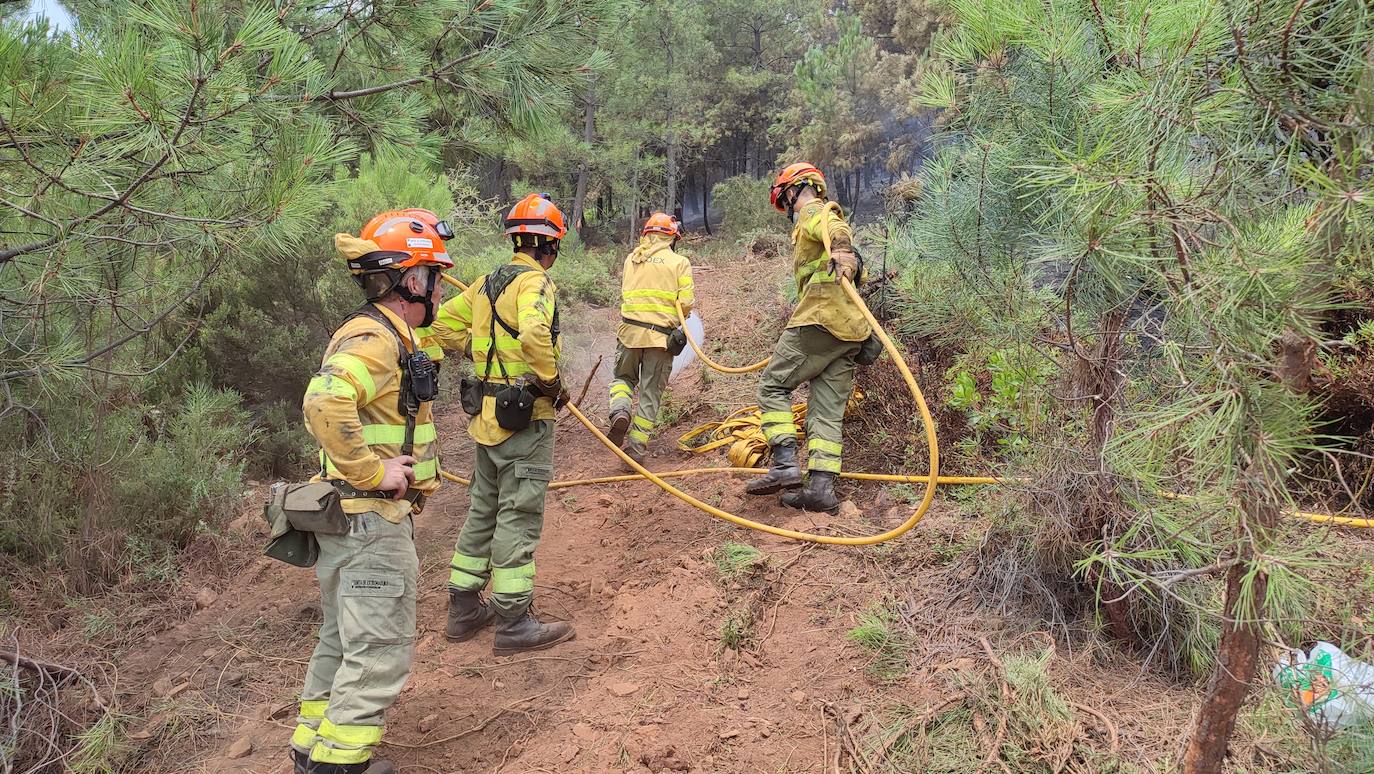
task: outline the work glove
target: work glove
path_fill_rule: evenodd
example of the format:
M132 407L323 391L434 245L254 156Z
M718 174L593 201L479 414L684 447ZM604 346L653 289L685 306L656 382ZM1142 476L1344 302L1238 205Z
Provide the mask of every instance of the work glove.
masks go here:
M546 382L536 379L534 383L535 388L540 394L553 400L555 409L560 409L569 402L570 396L568 392L561 381L561 377L556 376L553 380Z
M835 248L830 252L835 274L840 277L854 281L858 266L858 259L852 250L845 248Z

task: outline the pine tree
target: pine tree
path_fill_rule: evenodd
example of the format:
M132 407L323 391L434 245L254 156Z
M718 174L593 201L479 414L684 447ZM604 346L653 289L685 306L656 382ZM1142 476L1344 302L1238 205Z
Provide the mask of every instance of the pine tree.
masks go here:
M930 271L952 272L961 320L922 310L912 324L1062 370L1031 404L1051 413L1029 450L1010 459L1032 482L1022 494L1008 494L1007 512L1036 514L1035 524L1014 517L996 528L1004 539L989 542L985 575L1002 574L1002 590L1042 589L1051 611L1087 598L1115 639L1180 669L1213 673L1184 762L1188 771L1217 771L1267 638L1297 639L1323 558L1298 524L1281 515L1295 505L1293 471L1338 448L1322 435L1311 373L1336 288L1357 275L1367 258L1371 188L1370 11L1362 2L1217 4L1200 0L1056 4L951 0L952 24L938 35L923 81L922 103L943 109L946 147L928 170L918 215L900 241L920 252L913 281Z

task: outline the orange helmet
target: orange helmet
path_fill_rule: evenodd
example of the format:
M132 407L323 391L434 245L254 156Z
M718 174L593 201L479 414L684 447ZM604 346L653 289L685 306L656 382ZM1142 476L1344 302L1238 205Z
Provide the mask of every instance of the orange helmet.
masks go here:
M655 212L645 221L641 234L660 233L675 237L680 235L680 224L672 216L662 212Z
M565 219L563 214L547 194L538 194L532 193L523 198L512 207L504 219L505 235L527 234L547 237L557 240L562 239L567 232Z
M430 226L434 227L436 231L442 239L446 241L453 238L454 234L450 225L447 221L441 220L430 210L419 208L410 208L402 211L402 213L418 219Z
M417 266L430 265L448 269L454 265L444 248L443 239L435 226L428 223L424 217L417 217L416 210L383 212L372 218L363 228L359 236L361 240L375 245L376 249L348 259L348 267L353 273L360 274L393 269L401 270ZM424 213L437 222L432 213L419 210Z
M775 208L781 212L788 212L790 204L782 200L782 194L790 188L797 185L806 184L812 185L821 196L825 194L825 179L823 173L816 167L808 162L798 162L787 166L778 175L770 191L770 201Z

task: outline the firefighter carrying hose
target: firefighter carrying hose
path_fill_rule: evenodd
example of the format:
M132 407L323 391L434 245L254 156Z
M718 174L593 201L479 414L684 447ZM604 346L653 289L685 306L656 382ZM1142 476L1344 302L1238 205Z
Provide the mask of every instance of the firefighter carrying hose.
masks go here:
M563 214L545 195L531 194L514 205L504 220L505 234L511 237L515 253L510 262L472 283L465 292L443 304L433 326L434 337L445 349L462 351L470 347L476 377L460 384L464 410L472 416L467 432L476 441L468 515L461 529L451 562L449 611L445 636L452 641L466 641L495 620L494 654L503 655L546 648L574 638L573 626L565 622L542 623L531 611L535 573L535 553L543 527L546 489L553 476L554 422L556 409L569 400L558 371L559 323L555 285L545 272L554 265L566 228ZM490 601L484 601L480 593L490 584Z
M789 507L831 512L839 506L833 487L841 469L843 416L852 388L858 354L872 332L859 309L847 298L839 281L842 276L860 284L861 267L852 247L852 232L838 204L827 200L825 178L816 166L802 162L787 166L778 174L769 196L774 207L795 222L791 237L794 247L794 273L799 300L761 378L757 393L763 432L771 450L772 464L766 475L746 485L748 494L763 495L799 488L804 480L798 463L791 394L801 383L809 383L810 396L806 423L808 476L803 489L784 493L780 501Z
M629 437L623 448L626 454L640 464L644 461L646 446L658 417L664 390L671 373L673 359L685 343L684 333L678 329L678 315L675 304L681 304L683 315L689 314L694 303L691 263L673 250L680 235L680 224L666 213L656 212L644 224L639 244L625 259L622 276L622 300L614 376L609 388L609 439L618 446ZM639 391L638 411L632 414L632 402L636 386Z
M432 403L437 393L436 371L421 350L416 329L431 324L439 299L439 273L453 265L444 249L442 234L452 233L427 210L380 213L365 225L359 237L336 234L336 246L368 301L336 330L302 401L306 425L321 447L321 471L315 480L333 482L348 522L340 534L316 533L319 549L316 566L324 618L302 689L297 726L290 740L295 774L390 774L395 768L371 757L383 733L383 716L405 684L412 665L418 566L411 519L440 484Z

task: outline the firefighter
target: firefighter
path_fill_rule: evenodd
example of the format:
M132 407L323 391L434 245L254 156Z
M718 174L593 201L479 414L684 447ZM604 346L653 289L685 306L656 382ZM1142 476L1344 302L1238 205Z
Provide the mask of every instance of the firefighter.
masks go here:
M669 345L680 322L675 304L681 304L683 316L690 313L694 300L691 263L673 250L680 236L680 224L669 215L657 211L645 222L639 244L625 259L622 276L621 322L617 331L618 338L614 376L609 388L609 437L618 446L628 437L623 449L627 455L642 465L650 435L657 421L664 390L671 372L673 358L682 347ZM632 402L636 386L639 390L638 410L632 414Z
M383 732L383 717L405 684L412 666L418 564L413 539L413 518L440 483L432 402L438 389L433 368L421 350L416 329L431 324L440 298L439 273L453 265L445 251L437 219L430 212L398 211L379 214L366 224L359 236L336 234L336 246L368 301L336 330L303 399L304 422L320 446L321 471L315 480L333 482L348 522L346 534L316 534L319 550L316 571L320 586L324 621L304 680L297 726L290 740L295 774L391 774L392 764L371 758Z
M464 407L472 416L467 430L476 443L468 516L461 529L451 563L449 612L445 636L452 641L468 641L495 620L494 654L503 655L546 648L574 638L574 628L566 622L541 622L531 610L535 573L535 553L543 526L546 488L553 475L554 413L569 399L558 370L559 328L556 287L545 271L554 265L566 228L564 215L546 195L531 194L514 205L504 219L505 233L512 239L514 254L510 262L472 283L465 292L443 304L433 326L434 337L448 350L462 351L470 347L477 379L463 381ZM481 593L490 584L490 601L483 600Z
M773 206L793 220L794 274L799 300L761 376L757 397L761 411L762 429L770 447L772 461L768 474L747 484L748 494L765 495L791 489L780 498L786 506L814 511L834 511L839 506L833 487L842 467L842 418L851 392L859 349L872 332L867 322L839 284L842 277L859 283L859 261L852 247L852 232L838 204L827 200L825 178L816 166L802 161L785 167L778 175L769 195ZM806 423L808 476L802 489L803 477L798 463L795 425L791 407L791 393L803 383L809 383L810 396Z

